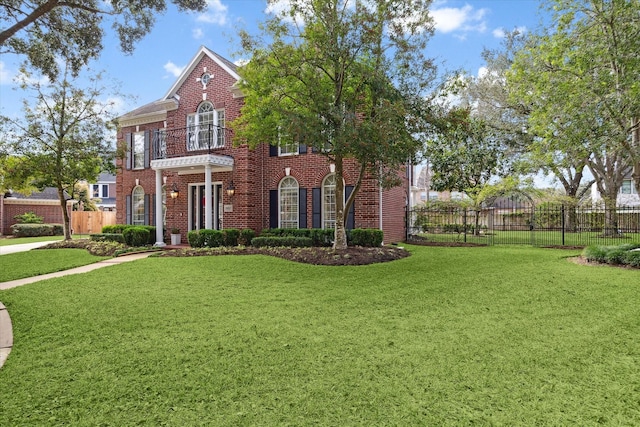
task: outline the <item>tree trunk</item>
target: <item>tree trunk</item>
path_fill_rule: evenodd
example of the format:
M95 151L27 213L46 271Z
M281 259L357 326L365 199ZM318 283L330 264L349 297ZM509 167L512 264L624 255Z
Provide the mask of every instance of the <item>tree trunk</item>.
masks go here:
M577 226L578 222L577 213L577 207L573 205L565 206L565 230L569 232L577 232Z
M603 197L605 204L605 219L603 231L603 237L613 237L621 235L618 225L618 218L616 206L616 198L607 197Z
M66 201L64 195L64 191L60 185L58 188L58 194L60 205L62 211L64 223L64 240L71 240L70 217L66 205Z
M338 250L347 249L347 238L345 225L346 223L346 212L344 204L344 190L343 167L343 160L341 156L336 156L335 161L336 187L336 213L335 232L333 249Z

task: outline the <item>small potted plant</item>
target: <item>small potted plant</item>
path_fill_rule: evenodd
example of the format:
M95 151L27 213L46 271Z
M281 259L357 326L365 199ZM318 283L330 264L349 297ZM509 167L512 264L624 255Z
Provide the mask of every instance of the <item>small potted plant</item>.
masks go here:
M174 245L179 245L181 242L181 238L180 229L175 227L171 229L171 244Z

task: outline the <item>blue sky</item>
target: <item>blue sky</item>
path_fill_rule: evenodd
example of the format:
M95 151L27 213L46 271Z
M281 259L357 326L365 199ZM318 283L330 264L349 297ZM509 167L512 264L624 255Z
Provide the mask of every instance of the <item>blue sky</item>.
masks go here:
M119 51L117 42L112 34L104 41L105 48L99 61L90 65L94 70L105 70L110 78L121 83L121 92L133 98L117 99L118 110L122 113L160 98L166 93L182 70L196 53L200 46L204 45L230 60L239 60L234 54L238 51L238 27L256 34L258 22L264 21L267 5L265 0L208 0L208 10L204 13L179 13L171 6L165 15L159 16L153 30L138 44L134 53L128 56ZM435 0L430 10L436 22L436 31L428 48L428 54L442 64L441 70L463 69L475 76L483 65L481 54L483 48L494 48L499 46L505 30L518 28L524 31L532 31L536 29L541 18L539 0ZM4 54L0 59L0 114L13 116L20 113L21 99L26 96L13 81L22 58ZM286 0L280 0L281 6L286 6Z

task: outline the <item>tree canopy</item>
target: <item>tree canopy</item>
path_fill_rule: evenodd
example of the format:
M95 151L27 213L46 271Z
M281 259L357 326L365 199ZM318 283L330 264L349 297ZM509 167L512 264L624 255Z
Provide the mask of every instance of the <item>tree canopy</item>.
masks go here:
M47 187L56 187L64 219L65 239L71 239L68 213L66 207L67 197L73 198L76 185L80 180L95 181L99 172L112 169L115 150L112 144L115 114L110 103L101 101L101 97L105 91L100 74L88 77L92 86L87 88L78 84L71 76L70 70L65 70L63 79L54 85L31 84L35 97L34 105L24 101L24 117L17 119L0 117L0 128L4 135L2 151L10 154L10 158L19 159L13 162L15 175L30 180L22 185L31 185L41 190Z
M334 0L291 0L291 8L283 15L273 17L264 22L262 38L241 33L243 55L252 59L238 71L243 79L242 88L246 96L241 117L232 124L240 140L254 147L265 141L275 146L293 142L306 144L335 164L336 182L336 248L346 247L345 225L347 214L365 175L379 179L381 183L392 184L400 168L416 155L422 145L416 135L421 129L428 105L426 95L434 80L435 69L431 61L424 56L426 44L432 31L432 21L428 14L429 0L392 0L377 2ZM343 161L354 158L361 166L354 190L344 204Z
M155 15L164 12L167 6L166 0L110 0L106 1L92 0L5 0L0 3L0 54L11 53L26 56L29 62L52 80L56 78L59 70L56 58L63 59L74 75L91 60L98 57L103 48L104 28L105 21L111 25L119 37L121 49L126 53L132 53L135 44L150 31L155 21ZM202 10L206 5L206 0L171 0L181 10Z

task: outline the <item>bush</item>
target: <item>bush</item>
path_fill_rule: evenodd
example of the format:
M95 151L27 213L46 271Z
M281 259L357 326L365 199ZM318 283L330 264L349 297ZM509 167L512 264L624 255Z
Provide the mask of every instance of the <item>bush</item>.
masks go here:
M125 240L123 234L119 233L99 233L95 234L90 234L90 241L101 242L116 242L124 244Z
M614 247L606 251L604 259L607 264L618 265L623 263L623 260L628 250L626 250L621 247Z
M102 227L102 234L123 234L125 230L134 227L147 229L149 232L149 236L147 241L142 245L154 245L156 241L156 227L152 226L144 225L136 226L128 224L116 224L114 225L106 225Z
M10 227L13 237L30 237L51 236L55 236L64 235L64 229L62 224L15 224Z
M639 268L640 268L640 250L630 250L624 254L623 263L632 267Z
M190 246L194 248L200 248L204 247L204 237L200 235L200 230L193 230L188 232L187 236L187 240Z
M42 224L44 220L44 217L37 215L33 212L26 212L26 213L18 215L16 215L13 217L18 223L25 224Z
M128 246L144 246L148 244L150 238L150 234L149 229L141 226L130 226L123 231L123 235L125 242Z
M260 237L256 237L251 241L251 245L255 247L312 247L312 239L308 237L280 236L262 236Z
M335 234L335 229L309 229L309 236L312 240L313 246L320 247L328 247L333 245Z
M125 228L131 227L131 225L123 224L116 224L114 225L107 225L103 226L101 231L102 233L115 234L122 234Z
M200 235L202 239L204 247L208 247L210 248L224 246L224 236L222 231L219 230L205 229L200 230Z
M351 243L356 246L369 247L378 247L382 245L383 239L383 231L378 229L353 229L350 234L351 238Z
M238 243L245 246L250 246L252 240L255 236L255 234L254 230L250 229L243 229L242 231L241 229L238 239Z
M223 235L224 245L225 246L231 247L238 246L238 242L240 234L240 230L234 228L231 228L227 229L223 229L222 231Z
M606 257L607 251L606 247L602 246L593 245L586 247L583 251L582 256L588 261L593 262L606 263Z

